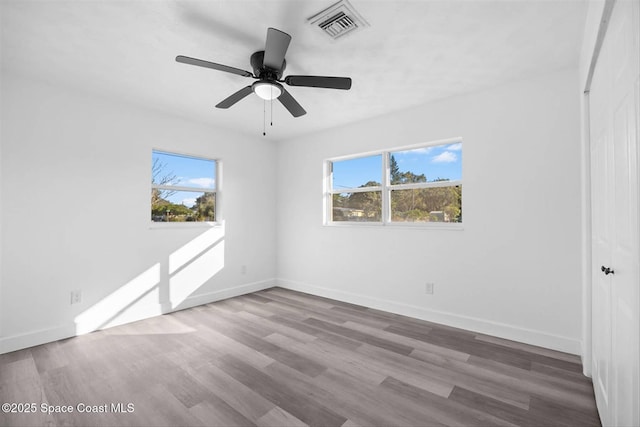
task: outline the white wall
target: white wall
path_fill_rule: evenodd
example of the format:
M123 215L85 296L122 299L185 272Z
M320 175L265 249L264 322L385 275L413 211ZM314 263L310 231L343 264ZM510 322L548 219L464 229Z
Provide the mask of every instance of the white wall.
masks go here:
M1 163L2 225L2 259L0 315L0 353L91 330L104 325L134 320L167 311L272 286L275 275L275 149L273 144L262 139L251 139L156 112L62 89L38 82L2 74L2 156ZM225 228L151 229L149 208L151 153L152 148L222 159L224 171L222 195L225 221ZM82 304L70 305L70 290L82 290ZM246 265L246 275L241 272L241 265Z
M13 76L2 75L1 216L3 267L0 277L0 353L45 342L108 324L115 324L266 287L275 283L301 290L518 340L578 353L581 339L580 226L580 146L578 70L571 69L473 94L453 98L295 140L274 143L244 137L185 120ZM457 136L464 137L464 227L463 231L381 227L327 227L322 225L322 162L327 158ZM224 162L224 229L148 229L151 147L219 158ZM82 289L83 303L70 306L69 291ZM435 295L424 295L424 282L436 282ZM138 300L130 307L122 306L121 301Z
M278 145L278 283L283 286L566 351L580 353L581 332L581 230L580 133L578 68L561 71L477 93L453 98L306 137L283 142ZM463 136L463 207L464 231L384 227L331 227L322 225L322 164L326 158L448 138ZM435 295L425 295L423 284L435 281Z

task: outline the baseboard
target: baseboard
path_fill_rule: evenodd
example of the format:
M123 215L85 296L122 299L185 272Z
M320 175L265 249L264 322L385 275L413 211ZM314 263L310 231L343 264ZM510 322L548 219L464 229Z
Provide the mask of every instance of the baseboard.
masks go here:
M403 303L390 301L363 295L323 287L285 279L277 279L277 286L284 288L355 304L450 326L488 335L577 355L581 354L581 342L578 340L546 333L544 332L462 315L434 310Z
M72 321L70 324L64 325L60 325L53 327L0 338L0 354L8 353L14 351L50 342L68 338L76 335L76 330L75 325Z
M123 324L141 320L163 314L213 302L269 288L275 286L275 279L268 279L238 286L201 294L194 295L189 297L173 310L163 309L159 305L151 307L139 313L140 315L128 313L124 317L113 320L100 329L105 329ZM93 332L89 330L78 331L77 326L72 320L70 323L40 330L0 338L0 354L8 353L14 351L80 335L86 333Z
M284 279L269 279L188 297L185 301L173 310L167 310L165 313L184 309L254 292L276 286L373 308L489 335L573 354L581 354L581 345L580 341L535 330L521 328L510 325L457 314L433 310L422 307L337 290ZM75 323L69 324L0 338L0 354L6 353L78 335ZM142 320L151 316L136 318L128 316L127 321ZM112 322L109 327L117 325Z
M180 310L213 302L238 296L270 288L276 286L276 279L269 279L267 280L259 281L246 284L231 288L224 289L198 295L190 296L172 311Z

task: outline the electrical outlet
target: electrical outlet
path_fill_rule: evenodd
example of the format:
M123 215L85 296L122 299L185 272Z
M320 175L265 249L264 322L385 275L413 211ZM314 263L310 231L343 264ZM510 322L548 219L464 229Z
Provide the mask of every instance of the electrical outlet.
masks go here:
M427 282L425 285L425 293L428 294L434 294L434 288L435 284L431 282Z
M242 265L241 268L241 274L243 274L243 275L247 273L247 267L246 265Z
M82 292L79 290L75 290L70 292L70 301L71 305L77 304L81 303L82 299Z

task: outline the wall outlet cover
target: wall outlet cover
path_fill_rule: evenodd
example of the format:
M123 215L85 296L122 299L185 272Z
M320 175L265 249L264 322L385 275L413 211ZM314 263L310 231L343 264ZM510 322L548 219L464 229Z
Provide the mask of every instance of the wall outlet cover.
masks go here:
M82 292L79 290L73 290L75 291L71 291L70 297L71 301L70 300L71 305L77 304L81 303L82 299Z

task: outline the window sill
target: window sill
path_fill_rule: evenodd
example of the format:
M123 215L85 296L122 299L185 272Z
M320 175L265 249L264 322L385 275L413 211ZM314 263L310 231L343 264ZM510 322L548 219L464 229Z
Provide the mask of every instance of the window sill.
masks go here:
M223 227L225 222L151 222L149 225L149 229L155 230L160 229L197 229L210 228Z
M342 221L340 222L334 222L324 223L323 225L327 227L335 227L339 228L344 227L381 227L385 225L380 222L354 222Z
M424 229L445 230L464 230L464 223L426 223L396 222L394 223L390 223L385 225L394 228L420 228Z
M390 223L372 222L368 223L358 222L349 222L346 221L342 222L331 222L323 224L324 226L341 228L346 227L371 227L378 228L382 227L397 228L428 229L433 230L448 230L459 231L464 230L464 225L461 223L424 223L398 222Z

